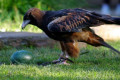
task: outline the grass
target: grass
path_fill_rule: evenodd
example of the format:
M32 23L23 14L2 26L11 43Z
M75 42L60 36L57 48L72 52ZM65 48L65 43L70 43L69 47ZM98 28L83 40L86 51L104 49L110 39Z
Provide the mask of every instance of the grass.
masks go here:
M82 49L81 51L86 51L87 49L88 53L86 54L81 55L76 59L72 59L75 63L68 66L66 65L53 65L43 66L39 66L34 63L39 62L45 62L54 60L58 58L60 53L61 52L59 48L55 47L51 49L52 48L27 48L15 49L17 48L10 49L6 49L0 50L0 62L4 64L0 65L0 80L120 80L120 59L119 55L108 49L103 47L97 48L91 46L87 46L87 47ZM16 65L12 65L10 61L10 57L14 51L21 50L22 49L27 50L32 52L35 56L34 62L28 65L26 64ZM109 44L110 44L120 51L120 41L115 41L117 42L109 42Z
M23 19L19 20L18 22L10 21L12 20L5 21L0 24L1 28L0 26L0 32L21 32L21 28L22 22L21 20ZM22 31L27 32L31 32L38 33L36 32L42 33L42 30L38 28L37 27L32 25L27 25L29 26L25 26L27 27Z

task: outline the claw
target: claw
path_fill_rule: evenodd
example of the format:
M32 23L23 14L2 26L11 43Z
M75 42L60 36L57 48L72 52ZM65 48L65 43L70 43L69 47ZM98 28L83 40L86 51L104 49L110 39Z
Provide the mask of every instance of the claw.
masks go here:
M59 64L70 65L70 64L65 61L63 62L57 64Z
M71 65L65 61L68 61L72 63L75 63L73 61L68 58L65 58L61 57L60 59L52 61L53 62L46 62L38 65L46 66L52 64L60 64Z
M72 63L75 63L73 61L68 58L64 58L62 57L60 58L68 61Z

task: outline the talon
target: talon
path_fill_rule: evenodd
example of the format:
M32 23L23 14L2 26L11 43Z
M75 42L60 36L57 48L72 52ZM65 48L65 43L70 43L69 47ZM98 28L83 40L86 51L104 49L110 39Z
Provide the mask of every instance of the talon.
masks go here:
M58 64L70 65L70 64L66 62L66 59L65 61Z
M72 63L75 63L73 61L68 58L64 58L62 57L60 58L58 59L60 60L53 61L52 64L61 64L70 65L70 64L66 62L68 61Z
M68 61L72 63L75 63L73 61L68 58L64 58L62 57L60 58Z
M65 58L61 57L57 60L55 60L51 62L46 62L41 64L37 64L39 65L46 66L52 64L61 64L70 65L70 64L66 62L68 61L72 63L75 63L73 61L68 58Z

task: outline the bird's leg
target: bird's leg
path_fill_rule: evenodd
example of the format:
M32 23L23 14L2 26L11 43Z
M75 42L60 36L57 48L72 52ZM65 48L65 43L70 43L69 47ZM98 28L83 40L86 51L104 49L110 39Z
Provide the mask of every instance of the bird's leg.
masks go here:
M62 63L67 65L71 65L70 64L66 62L68 61L72 63L75 63L73 61L69 59L69 54L68 56L67 52L65 52L65 56L60 58L64 60Z
M63 52L62 52L58 60L53 61L54 64L61 64L70 65L70 64L66 62L68 61L72 63L74 62L68 58L70 57L68 55L65 51Z
M60 54L60 58L57 60L61 63L58 64L68 64L67 61L74 63L73 62L73 61L69 59L69 56L66 50L66 46L64 42L60 42L61 48L62 49L62 53Z
M55 60L52 62L60 62L63 57L64 59L65 54L66 53L62 51L59 58L57 59L59 60Z
M68 57L69 57L65 51L63 52L62 52L59 59L57 59L61 62L58 64L64 64L69 65L67 62Z
M60 42L61 47L62 51L58 60L55 60L51 62L47 62L42 64L41 65L45 66L51 64L61 64L70 65L66 62L68 61L72 63L73 63L73 61L69 59L68 52L67 54L66 48L64 42Z

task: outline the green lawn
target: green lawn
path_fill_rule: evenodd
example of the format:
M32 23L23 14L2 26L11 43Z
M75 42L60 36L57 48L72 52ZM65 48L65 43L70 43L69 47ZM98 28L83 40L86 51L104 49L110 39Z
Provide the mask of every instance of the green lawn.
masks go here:
M61 50L56 47L52 48L54 49L46 48L22 48L25 50L31 51L35 56L34 62L30 64L16 65L12 65L10 62L10 57L12 53L18 50L22 50L20 49L14 49L16 48L10 49L6 49L0 50L0 63L2 63L2 65L0 65L0 80L120 80L120 58L118 54L106 48L102 47L96 48L91 46L87 46L87 48L84 48L80 50L83 51L88 51L88 53L80 55L77 59L71 59L76 63L69 65L56 65L40 66L36 65L36 62L45 62L54 60L58 58ZM120 41L115 41L117 42L109 42L110 44L120 51Z

